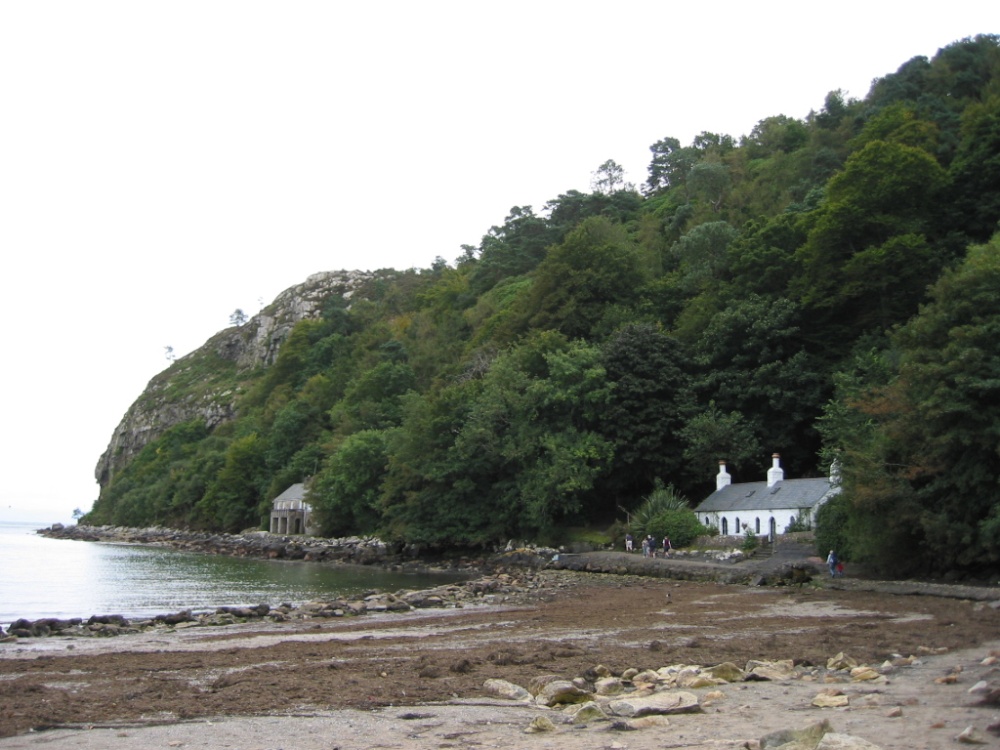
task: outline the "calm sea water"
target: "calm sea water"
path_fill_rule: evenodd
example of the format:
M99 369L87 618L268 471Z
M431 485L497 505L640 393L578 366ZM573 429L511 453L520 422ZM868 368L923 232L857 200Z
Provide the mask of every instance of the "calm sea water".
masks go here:
M16 619L88 617L93 614L121 614L132 618L187 610L210 610L220 606L292 603L357 594L369 589L393 591L405 588L426 588L459 579L455 575L394 573L363 566L338 566L313 563L257 560L217 556L130 545L46 539L33 532L45 524L0 522L0 625L7 626Z

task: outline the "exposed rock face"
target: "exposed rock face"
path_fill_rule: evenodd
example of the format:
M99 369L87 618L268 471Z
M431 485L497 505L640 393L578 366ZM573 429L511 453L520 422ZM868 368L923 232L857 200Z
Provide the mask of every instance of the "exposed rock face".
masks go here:
M295 324L304 319L317 318L321 315L325 301L334 293L349 301L365 282L393 272L335 271L313 274L303 283L285 290L269 305L242 325L225 329L211 338L201 348L178 360L151 380L144 391L128 410L115 430L108 447L99 460L95 470L96 479L102 488L150 442L174 425L198 419L211 429L233 417L239 392L232 388L232 377L220 378L217 384L195 367L211 359L219 362L219 370L242 372L271 365Z

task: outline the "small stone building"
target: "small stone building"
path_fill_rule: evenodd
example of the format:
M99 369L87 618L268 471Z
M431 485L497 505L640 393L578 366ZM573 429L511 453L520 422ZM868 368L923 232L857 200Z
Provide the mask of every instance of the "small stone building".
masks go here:
M310 522L312 509L306 499L308 491L304 483L295 483L273 499L270 520L270 532L275 534L290 535L298 535L312 533Z
M763 535L772 541L796 521L810 527L814 526L819 507L841 491L835 464L829 477L785 480L779 454L772 454L772 467L767 472L766 481L733 484L727 471L725 462L721 462L716 481L717 488L694 511L699 521L705 525L717 528L721 535L744 536L750 531L759 536Z

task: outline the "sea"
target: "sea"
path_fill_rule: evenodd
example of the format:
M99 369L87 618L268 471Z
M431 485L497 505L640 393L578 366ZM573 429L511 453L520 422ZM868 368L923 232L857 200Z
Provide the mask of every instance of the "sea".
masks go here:
M139 545L50 539L37 535L36 530L49 524L0 520L0 626L7 628L15 619L69 618L118 613L129 618L142 618L184 610L211 611L220 606L247 606L265 603L272 606L355 595L374 589L386 591L427 588L462 579L459 574L394 572L374 567L310 562L260 560L195 553Z

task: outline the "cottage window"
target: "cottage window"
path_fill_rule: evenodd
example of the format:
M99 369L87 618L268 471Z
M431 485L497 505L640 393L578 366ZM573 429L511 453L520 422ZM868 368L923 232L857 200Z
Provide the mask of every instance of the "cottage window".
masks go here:
M755 520L755 533L759 535L761 531L761 526L759 517L758 516Z

